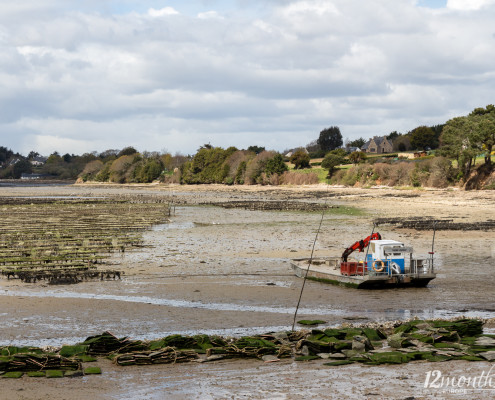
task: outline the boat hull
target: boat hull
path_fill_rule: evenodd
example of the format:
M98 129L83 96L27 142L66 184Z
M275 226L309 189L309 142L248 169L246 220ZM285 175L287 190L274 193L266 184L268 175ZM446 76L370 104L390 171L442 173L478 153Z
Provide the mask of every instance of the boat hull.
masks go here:
M383 274L367 275L342 275L340 268L340 259L334 258L320 258L318 259L313 259L310 266L309 259L298 259L292 260L291 264L296 276L315 281L347 287L362 289L385 288L408 287L426 287L430 281L436 277L436 273L392 275Z

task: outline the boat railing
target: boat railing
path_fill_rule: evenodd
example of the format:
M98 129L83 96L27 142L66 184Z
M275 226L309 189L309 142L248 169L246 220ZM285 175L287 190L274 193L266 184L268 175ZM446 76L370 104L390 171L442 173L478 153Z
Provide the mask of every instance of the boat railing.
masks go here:
M410 261L410 275L417 276L433 273L434 272L433 257L431 256L427 258L411 258Z
M373 276L382 276L387 275L390 277L399 275L404 276L419 277L425 274L430 274L434 272L433 261L433 256L431 255L427 258L412 258L408 259L404 267L404 273L398 272L392 267L393 260L387 259L383 260L384 264L383 271L376 271L371 268L367 268L367 274Z

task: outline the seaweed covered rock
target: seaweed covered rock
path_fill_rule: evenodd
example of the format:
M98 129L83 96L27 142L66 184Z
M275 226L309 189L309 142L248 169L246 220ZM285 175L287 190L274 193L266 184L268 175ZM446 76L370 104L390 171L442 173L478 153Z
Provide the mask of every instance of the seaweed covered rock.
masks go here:
M111 353L121 353L125 352L146 350L147 346L139 340L133 341L125 337L120 339L109 332L104 332L103 334L89 337L82 343L79 344L87 347L87 353L95 355L107 355Z
M451 321L441 320L414 320L401 324L394 329L394 333L406 333L420 331L437 331L441 330L443 332L456 332L461 337L482 335L483 324L482 321L474 319L462 319L460 320Z
M370 341L366 336L357 335L353 337L352 346L352 350L354 350L358 352L365 352L373 349L373 347Z
M289 357L292 355L292 347L288 344L280 343L279 340L269 335L261 335L263 336L242 337L236 340L223 347L214 347L207 349L206 356L217 355L223 355L227 357L246 357L261 358L265 355L274 355L280 358ZM267 338L271 338L273 340L268 340Z
M296 361L308 361L318 359L334 359L329 365L335 366L358 362L368 365L399 364L417 360L432 361L464 360L471 361L495 361L495 335L482 334L482 321L464 319L455 321L427 321L415 320L402 323L391 330L390 325L386 327L389 337L385 333L385 327L348 327L279 332L238 338L226 338L217 336L201 335L190 336L172 335L148 342L135 341L117 337L108 332L87 338L83 343L62 347L57 354L49 353L38 348L9 346L0 348L0 377L21 376L26 373L38 376L82 376L81 362L95 361L95 356L104 355L112 358L117 365L145 365L199 361L213 361L225 358L256 358L269 362L292 356Z

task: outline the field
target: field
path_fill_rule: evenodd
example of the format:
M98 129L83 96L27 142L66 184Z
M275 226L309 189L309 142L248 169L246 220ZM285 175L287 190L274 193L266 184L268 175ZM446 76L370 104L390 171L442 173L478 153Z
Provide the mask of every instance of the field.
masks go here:
M53 265L58 252L70 250L75 256L96 245L96 238L106 231L109 235L100 239L108 248L98 248L83 261L97 268L122 271L121 279L84 280L76 284L51 284L44 280L29 283L14 279L0 278L0 345L55 346L75 343L108 330L120 337L151 340L175 333L186 335L204 333L235 337L290 329L302 281L291 273L289 259L309 256L322 213L326 209L315 251L316 255L340 255L347 246L371 233L374 219L450 219L458 224L456 229L436 232L435 247L438 277L425 289L359 291L307 281L297 319L321 319L328 325L385 323L412 318L453 318L463 316L484 318L488 334L495 330L492 292L495 231L483 223L495 214L495 193L440 190L349 189L321 186L281 188L265 187L80 185L51 187L2 187L0 208L7 223L2 235L4 253L20 243L31 252L18 262L25 263L44 254ZM104 359L97 360L103 375L48 380L26 377L2 380L2 394L8 398L141 399L170 398L175 399L272 398L289 399L312 398L438 398L439 392L423 390L427 370L439 370L445 375L478 374L491 368L488 362L451 361L447 363L415 362L397 366L365 366L357 364L328 368L319 360L298 363L289 358L272 364L254 360L222 360L214 363L119 367ZM385 223L377 228L385 238L401 240L413 246L418 254L426 254L431 248L432 232ZM86 238L76 246L60 240L76 235ZM475 392L476 398L490 398L489 392ZM14 232L23 232L23 238L13 238Z

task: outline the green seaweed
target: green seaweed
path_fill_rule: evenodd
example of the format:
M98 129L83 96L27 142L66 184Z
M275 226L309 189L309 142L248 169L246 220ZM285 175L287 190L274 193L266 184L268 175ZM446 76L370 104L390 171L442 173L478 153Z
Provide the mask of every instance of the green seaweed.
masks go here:
M325 335L330 337L334 337L338 339L344 339L346 335L346 332L339 329L332 328L328 328L323 331Z
M61 370L46 370L46 378L61 378L64 376L64 372Z
M11 346L8 346L0 348L0 355L3 356L8 356L18 354L30 353L31 354L42 354L44 353L42 349L34 347L23 347Z
M79 356L78 355L77 359L82 362L93 362L97 361L97 358L89 355L84 354Z
M472 355L466 355L458 357L458 359L469 361L487 361L484 358Z
M11 371L7 372L1 376L3 378L18 379L22 377L24 373L21 371Z
M327 323L327 321L319 320L301 320L297 322L298 324L310 326L314 326Z
M380 341L386 338L386 335L378 329L367 328L363 328L362 331L365 336L370 340L370 342L376 341Z
M93 367L88 367L84 369L84 374L86 375L97 374L101 374L102 372L100 367L92 366Z
M28 371L27 374L27 376L32 377L44 377L46 376L46 372L44 371Z
M87 353L89 346L87 345L76 345L68 346L70 345L65 345L60 349L59 354L64 357L72 357L78 355L83 355Z
M335 351L338 352L345 349L352 349L352 341L346 340L335 342L333 346Z
M351 340L355 337L354 336L360 335L364 334L363 333L362 329L358 328L344 328L341 330L345 332L345 339L347 340Z
M422 356L422 359L425 360L432 362L441 362L450 360L452 357L441 355L436 355L429 353L431 354L426 354Z

